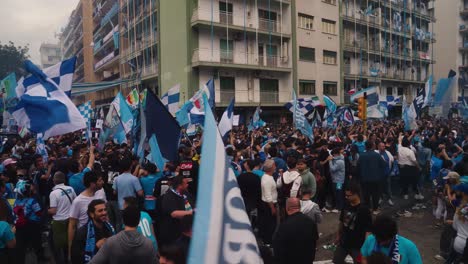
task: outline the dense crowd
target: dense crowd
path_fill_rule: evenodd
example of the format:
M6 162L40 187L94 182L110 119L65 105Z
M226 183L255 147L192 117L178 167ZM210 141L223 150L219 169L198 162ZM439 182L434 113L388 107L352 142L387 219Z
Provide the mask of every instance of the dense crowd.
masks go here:
M228 162L235 174L252 227L258 239L261 254L265 263L313 263L319 236L318 226L325 213L336 214L340 222L335 243L333 263L345 263L346 256L350 255L355 263L423 263L417 247L411 240L398 234L397 221L382 211L383 204L397 207L395 195L423 206L422 201L432 198L435 223L442 229L438 259L445 259L447 263L461 263L468 260L467 240L468 236L468 126L460 120L427 119L418 121L418 130L405 131L403 121L369 121L366 127L361 123L333 128L315 128L313 137L309 138L294 128L282 125L271 125L251 130L244 126L235 127L225 141ZM108 143L100 147L96 139L87 144L80 133L75 133L49 139L46 143L48 157L36 154L36 139L11 137L3 143L1 159L0 202L0 263L26 263L28 256L35 255L39 261L47 261L46 246L53 252L55 263L186 263L192 232L192 223L195 212L202 141L202 134L182 138L179 147L179 160L169 161L161 168L132 154L133 145ZM405 216L411 214L403 208L398 214Z

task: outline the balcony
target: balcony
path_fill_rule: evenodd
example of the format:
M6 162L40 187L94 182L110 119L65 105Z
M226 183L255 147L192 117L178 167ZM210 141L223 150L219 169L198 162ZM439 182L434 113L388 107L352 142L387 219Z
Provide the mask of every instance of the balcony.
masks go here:
M468 40L463 41L465 42L459 42L459 50L463 52L467 52L468 50Z
M141 78L143 79L147 79L154 76L157 76L159 72L157 71L159 70L158 65L157 63L152 63L142 68L141 73Z
M235 98L235 90L225 90L221 89L220 92L220 100L221 104L229 104L231 100L231 99Z
M116 50L111 52L105 56L94 65L94 70L96 71L101 68L105 65L111 61L113 61L119 54L118 50Z
M279 92L277 91L264 91L260 90L260 102L262 103L271 104L275 104L279 103Z
M461 6L460 9L460 15L464 17L468 16L468 6Z
M289 72L291 71L291 66L288 57L284 57L269 55L260 55L253 53L247 53L234 51L222 50L201 49L197 49L193 51L192 60L193 66L198 66L202 65L232 68L261 69L276 71Z
M277 20L272 20L259 18L255 15L250 15L245 18L243 13L236 15L236 13L228 12L221 12L218 10L211 12L211 8L195 8L193 12L191 20L192 26L200 25L208 28L212 26L225 28L228 24L230 30L237 31L241 33L245 30L250 33L271 34L274 36L281 36L284 38L289 38L291 33L290 25L284 24L288 22Z

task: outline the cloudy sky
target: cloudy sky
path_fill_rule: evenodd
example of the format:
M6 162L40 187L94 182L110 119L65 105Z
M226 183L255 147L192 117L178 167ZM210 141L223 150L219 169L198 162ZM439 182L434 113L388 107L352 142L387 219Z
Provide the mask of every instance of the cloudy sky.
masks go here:
M54 34L60 32L60 28L65 26L71 13L76 6L79 0L0 0L0 16L1 20L0 27L0 42L5 43L12 40L17 45L30 45L30 54L31 58L35 63L40 64L39 48L42 42L57 43L58 39L55 38Z

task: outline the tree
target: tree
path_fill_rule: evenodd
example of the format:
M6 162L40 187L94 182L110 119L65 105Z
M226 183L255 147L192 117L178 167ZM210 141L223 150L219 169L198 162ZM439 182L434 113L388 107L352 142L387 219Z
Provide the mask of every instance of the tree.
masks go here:
M18 46L17 48L11 40L8 44L2 44L0 41L0 80L10 73L15 72L17 77L23 75L23 64L25 60L29 58L28 51L29 53L29 45L23 46Z

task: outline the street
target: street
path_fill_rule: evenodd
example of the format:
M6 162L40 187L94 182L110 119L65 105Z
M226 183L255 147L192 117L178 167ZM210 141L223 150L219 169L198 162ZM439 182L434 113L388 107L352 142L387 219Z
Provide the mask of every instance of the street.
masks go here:
M423 263L434 264L443 262L439 261L434 258L434 255L438 254L439 248L439 243L440 235L442 230L434 226L435 221L432 215L432 208L426 197L426 209L410 210L412 213L412 217L397 217L399 230L399 234L411 240L415 243L419 250L423 260ZM324 249L323 246L328 244L333 243L338 227L338 214L330 213L324 213L324 217L322 222L319 226L319 232L322 233L316 255L316 263L333 263L330 261L333 257L333 252L329 250ZM394 207L384 207L382 211L396 216L395 213L398 208L405 208L409 205L408 201L398 199Z

